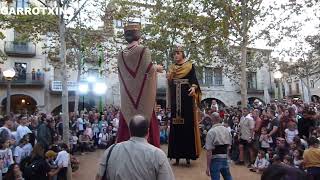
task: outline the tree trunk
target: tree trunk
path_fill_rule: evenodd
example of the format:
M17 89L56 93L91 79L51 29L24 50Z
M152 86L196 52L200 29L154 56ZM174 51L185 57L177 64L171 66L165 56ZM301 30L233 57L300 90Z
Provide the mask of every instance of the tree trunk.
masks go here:
M241 104L242 108L247 107L247 74L246 70L247 52L247 42L245 39L243 43L241 46L241 78L240 82L241 100Z
M60 39L60 59L62 62L62 69L61 73L62 79L62 101L61 99L62 105L62 109L63 129L63 142L69 145L69 109L68 104L69 106L68 99L68 90L67 83L68 79L67 74L66 52L66 44L65 40L66 28L63 15L64 14L60 15L59 31Z
M242 36L241 49L241 79L240 83L241 99L241 104L242 108L247 107L247 74L246 70L247 66L247 55L248 37L248 20L247 16L248 4L248 0L243 0L242 2L241 0L242 6L241 14L243 21L243 22L241 26L241 30L240 35Z
M62 109L63 129L63 143L67 144L69 147L69 109L68 104L69 106L68 95L68 90L67 83L68 79L67 74L66 51L66 43L65 39L66 33L66 27L64 19L63 12L59 17L59 26L60 46L60 61L62 61L62 68L61 72L62 80L62 95L61 99L62 105ZM72 179L72 177L70 169L70 164L69 166L67 175L67 179L70 180ZM58 4L62 4L60 0L57 0ZM63 3L62 8L64 8L65 4L64 5ZM59 15L60 13L60 5L59 7Z
M243 0L242 3L242 9L243 7L241 14L243 21L240 34L242 36L241 51L241 75L240 87L241 95L241 104L242 108L247 107L247 74L246 70L247 60L247 56L248 36L248 25L247 12L248 0Z
M306 86L308 95L307 96L307 103L310 103L311 101L311 97L310 82L309 75L307 75L306 79L307 81Z
M80 50L78 56L77 60L78 59L77 74L77 84L79 84L81 75L81 62L82 56L81 58L81 54ZM76 91L75 96L75 102L74 109L74 113L78 113L79 109L79 93L80 92Z

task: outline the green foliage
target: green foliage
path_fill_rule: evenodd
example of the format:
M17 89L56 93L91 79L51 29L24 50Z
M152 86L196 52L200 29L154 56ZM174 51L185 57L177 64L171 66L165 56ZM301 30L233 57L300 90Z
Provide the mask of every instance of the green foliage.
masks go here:
M14 40L18 42L25 41L40 42L44 42L43 51L49 54L49 58L50 62L53 66L60 67L61 63L59 56L60 45L59 40L59 17L55 15L39 14L41 15L16 15L14 16L10 15L6 16L4 15L0 15L0 25L1 29L14 29L14 31L19 33L19 36ZM70 68L76 68L78 63L78 53L83 52L84 55L89 55L83 58L89 61L88 62L97 64L98 59L93 60L94 56L90 55L89 51L90 51L104 41L104 32L100 30L95 30L88 26L86 21L81 21L78 16L74 19L75 25L71 26L67 26L65 37L66 37L67 57L67 62ZM1 34L0 38L4 38L3 34ZM35 5L30 5L31 7L35 7ZM72 1L71 3L77 1Z

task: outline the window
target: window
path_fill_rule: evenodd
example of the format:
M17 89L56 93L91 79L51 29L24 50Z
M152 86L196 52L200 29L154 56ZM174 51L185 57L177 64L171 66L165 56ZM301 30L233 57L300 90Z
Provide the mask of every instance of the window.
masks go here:
M210 68L206 67L205 70L205 84L208 85L213 85L213 68Z
M314 88L315 84L314 85L314 80L310 80L310 87L313 88Z
M223 78L222 73L222 68L215 68L214 71L214 84L217 85L222 85Z
M29 0L17 0L16 3L16 8L27 8L29 5Z
M292 95L292 87L291 82L288 86L289 91L289 95Z
M248 89L257 89L257 79L256 72L248 72L247 75L247 79L248 83L247 81L248 85Z
M300 92L299 84L300 83L296 82L296 93L299 94Z

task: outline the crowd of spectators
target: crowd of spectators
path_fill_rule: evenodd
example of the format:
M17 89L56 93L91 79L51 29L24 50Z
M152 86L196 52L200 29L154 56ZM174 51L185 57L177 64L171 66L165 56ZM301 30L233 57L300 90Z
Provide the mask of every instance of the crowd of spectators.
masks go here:
M119 109L112 106L105 106L103 113L98 113L96 109L82 111L77 115L74 113L70 113L69 133L69 146L63 142L63 121L60 115L54 115L50 113L18 114L11 114L0 118L1 127L0 128L0 174L0 179L11 180L24 180L39 179L44 180L48 179L57 180L63 180L67 179L68 170L76 171L79 166L79 162L74 154L82 155L94 151L98 148L106 148L114 143L119 124Z
M300 100L287 99L280 102L275 100L269 104L264 105L257 100L252 104L245 108L235 107L223 107L217 108L215 100L211 107L204 110L203 116L200 126L202 134L202 142L205 143L206 133L211 129L211 114L214 112L219 112L223 125L228 128L233 138L232 147L229 153L231 160L237 165L247 165L249 171L261 173L270 165L281 165L299 169L308 173L310 179L316 180L320 179L320 151L319 147L320 133L319 121L320 119L320 103L305 103Z

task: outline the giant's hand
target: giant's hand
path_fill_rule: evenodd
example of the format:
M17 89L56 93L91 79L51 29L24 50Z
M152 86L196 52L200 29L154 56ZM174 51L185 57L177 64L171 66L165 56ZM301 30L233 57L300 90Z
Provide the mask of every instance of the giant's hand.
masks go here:
M191 87L188 91L189 91L189 94L187 95L192 96L195 94L195 87Z

